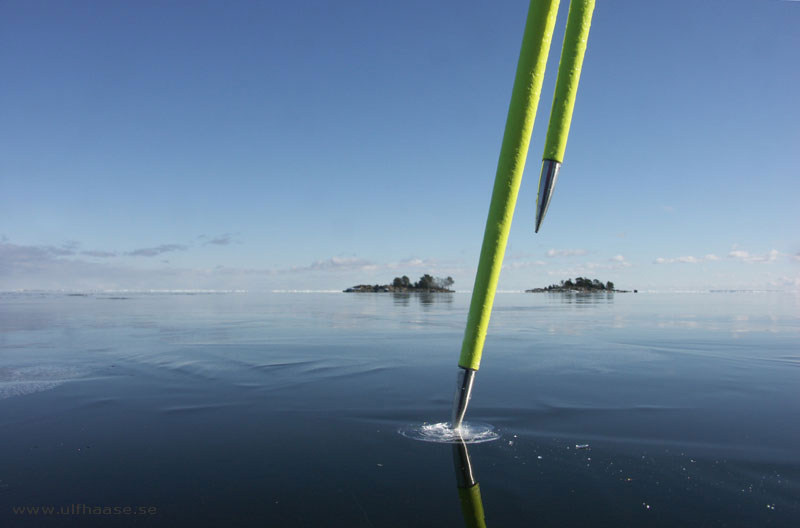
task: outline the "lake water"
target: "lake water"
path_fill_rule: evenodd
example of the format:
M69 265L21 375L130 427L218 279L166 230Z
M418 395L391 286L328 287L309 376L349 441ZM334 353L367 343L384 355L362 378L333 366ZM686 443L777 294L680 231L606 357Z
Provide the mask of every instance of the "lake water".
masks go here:
M400 429L449 420L469 293L422 295L304 293L159 294L113 293L80 295L3 293L0 300L0 522L6 526L481 526L484 514L486 526L800 526L800 295L778 293L630 294L602 295L498 294L467 421L493 425L500 439L466 446L415 441L399 434ZM476 487L464 475L467 456Z

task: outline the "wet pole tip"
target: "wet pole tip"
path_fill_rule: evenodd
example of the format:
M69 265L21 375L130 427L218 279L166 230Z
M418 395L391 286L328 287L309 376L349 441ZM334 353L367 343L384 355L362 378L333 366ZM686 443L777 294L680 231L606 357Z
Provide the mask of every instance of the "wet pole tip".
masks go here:
M460 367L458 369L456 392L455 393L451 423L452 429L458 429L461 427L467 408L470 399L475 377L476 370Z
M535 222L535 232L538 233L552 198L561 165L559 161L544 159L542 163L537 200L537 204Z

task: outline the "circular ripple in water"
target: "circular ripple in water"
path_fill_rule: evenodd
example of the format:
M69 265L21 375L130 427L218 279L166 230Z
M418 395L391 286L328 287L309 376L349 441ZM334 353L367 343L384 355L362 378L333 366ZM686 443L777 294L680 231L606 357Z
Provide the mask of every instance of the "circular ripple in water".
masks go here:
M490 424L471 422L463 422L459 429L452 429L449 422L441 422L432 424L424 423L420 425L409 426L398 430L401 435L416 440L439 443L457 443L462 441L466 443L479 443L492 441L501 437Z

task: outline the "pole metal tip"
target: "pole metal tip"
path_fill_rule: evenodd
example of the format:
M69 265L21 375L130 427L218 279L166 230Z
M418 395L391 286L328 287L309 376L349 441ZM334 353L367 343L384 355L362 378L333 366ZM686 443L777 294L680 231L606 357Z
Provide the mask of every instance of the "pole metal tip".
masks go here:
M457 384L454 400L453 411L451 425L452 429L459 429L463 421L471 395L476 371L469 368L459 367L458 371Z
M545 159L542 163L537 200L536 218L535 225L535 232L538 233L542 222L548 209L553 194L561 164L560 162L553 160Z

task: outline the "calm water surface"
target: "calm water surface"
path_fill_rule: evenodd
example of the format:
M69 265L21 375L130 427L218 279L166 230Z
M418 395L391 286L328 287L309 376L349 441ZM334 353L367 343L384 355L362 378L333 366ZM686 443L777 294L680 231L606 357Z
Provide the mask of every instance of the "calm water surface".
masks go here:
M499 293L467 420L492 424L500 435L497 441L466 446L418 442L398 434L399 428L448 420L469 295L315 294L4 294L0 296L0 519L4 526L482 526L482 513L488 526L800 526L800 296L764 293L565 295ZM467 460L477 486L464 477Z

